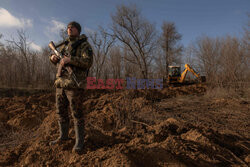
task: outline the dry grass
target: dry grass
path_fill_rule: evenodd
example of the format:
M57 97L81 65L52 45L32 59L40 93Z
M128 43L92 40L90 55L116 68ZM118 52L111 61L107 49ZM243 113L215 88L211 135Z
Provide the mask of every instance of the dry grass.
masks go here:
M205 98L218 98L231 99L244 101L249 102L250 100L250 88L248 84L245 84L238 87L223 87L219 86L211 88L208 88L205 94L204 95Z

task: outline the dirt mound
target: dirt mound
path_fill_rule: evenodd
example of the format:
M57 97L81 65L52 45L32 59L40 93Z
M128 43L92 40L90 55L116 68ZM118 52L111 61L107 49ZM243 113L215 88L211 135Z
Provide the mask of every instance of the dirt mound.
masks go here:
M183 87L172 87L154 91L144 90L118 91L114 92L110 91L86 91L83 100L85 115L86 119L85 124L85 132L86 130L84 153L81 155L71 153L74 143L74 132L72 122L69 135L71 139L60 145L49 146L49 141L54 140L58 135L57 117L55 113L54 97L54 93L49 93L39 92L25 96L2 97L0 101L0 128L3 129L0 133L0 165L3 166L248 166L250 153L249 130L249 118L247 100L244 104L227 99L222 102L218 102L218 99L207 99L202 96L207 88L201 85L191 85ZM240 112L229 110L237 107ZM234 125L242 125L237 127ZM230 115L231 117L224 117Z

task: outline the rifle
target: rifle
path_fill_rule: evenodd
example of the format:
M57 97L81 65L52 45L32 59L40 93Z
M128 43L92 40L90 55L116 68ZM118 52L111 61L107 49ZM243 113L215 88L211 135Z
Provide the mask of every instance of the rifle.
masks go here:
M64 67L65 66L60 65L59 64L58 69L56 76L59 77L61 76L61 72L63 67L65 68L72 77L75 82L79 88L80 83L79 85L79 82L77 82L76 76L73 71L71 67L69 66ZM62 60L60 59L64 58L64 54L63 56L60 52L57 51L54 43L53 42L52 40L49 44L49 48L52 50L59 60Z

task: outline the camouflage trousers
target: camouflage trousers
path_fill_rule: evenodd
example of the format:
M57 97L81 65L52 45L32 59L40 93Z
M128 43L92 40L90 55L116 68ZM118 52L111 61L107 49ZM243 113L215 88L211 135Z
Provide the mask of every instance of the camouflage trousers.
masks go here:
M69 123L69 118L68 107L70 108L72 116L74 120L74 122L83 122L83 115L82 100L81 96L82 98L84 91L83 89L72 89L56 88L56 107L57 113L59 117L59 121L63 123Z

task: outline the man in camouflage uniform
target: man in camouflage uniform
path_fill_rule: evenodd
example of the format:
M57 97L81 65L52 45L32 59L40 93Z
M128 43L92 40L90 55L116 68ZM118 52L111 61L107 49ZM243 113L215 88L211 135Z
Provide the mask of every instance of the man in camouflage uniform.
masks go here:
M57 65L57 67L62 66L64 67L59 75L57 74L55 83L56 89L56 105L57 113L59 116L59 120L58 122L59 126L60 134L59 138L53 141L49 144L61 143L63 141L68 140L69 124L68 106L69 106L73 116L74 120L74 126L76 137L76 141L74 146L73 151L78 153L83 150L84 134L84 119L83 115L81 98L85 86L89 68L91 67L93 60L93 53L90 45L87 40L87 38L84 34L80 36L81 28L79 23L73 21L69 23L67 27L68 39L64 42L60 48L60 52L65 56L60 61L55 55L51 55L50 59L53 64ZM72 68L73 74L66 70L66 66ZM74 75L75 79L71 76Z

